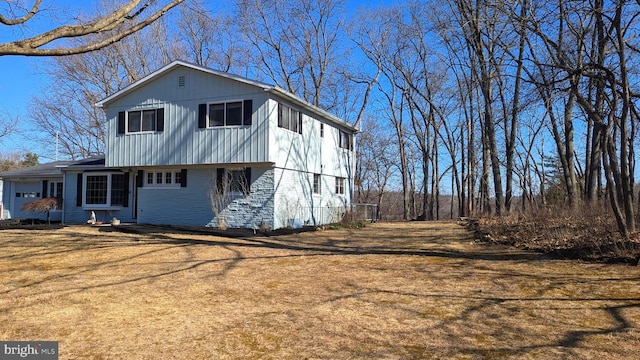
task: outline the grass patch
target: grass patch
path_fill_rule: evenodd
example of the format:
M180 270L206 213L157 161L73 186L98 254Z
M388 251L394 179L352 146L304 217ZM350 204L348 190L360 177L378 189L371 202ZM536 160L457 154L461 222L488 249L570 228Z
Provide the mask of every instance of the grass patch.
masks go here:
M517 249L475 242L464 227L448 222L375 223L366 227L265 236L225 237L190 231L169 232L149 226L144 233L109 232L105 228L76 226L50 231L3 230L0 242L0 337L7 340L59 340L61 359L150 359L159 357L178 359L211 358L247 359L460 358L634 358L640 349L640 273L636 267L555 260Z

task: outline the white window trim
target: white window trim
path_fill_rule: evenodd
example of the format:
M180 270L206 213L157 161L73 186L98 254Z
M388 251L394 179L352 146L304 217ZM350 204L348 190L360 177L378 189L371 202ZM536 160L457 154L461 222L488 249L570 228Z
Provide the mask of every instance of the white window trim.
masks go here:
M115 173L109 172L85 172L83 175L82 202L82 206L83 210L118 210L122 209L122 205L111 206L112 175ZM107 176L107 204L89 204L86 202L87 184L87 176ZM126 193L125 196L129 196Z
M152 171L144 171L143 188L148 189L168 189L181 188L181 182L176 182L177 174L181 174L181 170L173 169L156 169ZM172 183L167 185L166 181L166 173L172 173ZM157 174L162 172L162 177L163 183L158 185L157 180ZM148 183L148 174L153 173L153 184Z
M301 135L302 133L302 126L304 122L304 113L296 107L292 106L287 103L278 103L276 111L277 113L277 127L280 129L286 130L293 133ZM285 127L286 126L280 126L280 106L283 106L287 108L289 126ZM294 111L299 114L300 120L297 118L295 119L296 127L296 131L291 128L292 119L291 115L293 110Z
M206 103L207 107L206 108L206 124L205 128L208 129L233 128L237 128L251 126L248 124L244 124L244 99L233 99L232 100L218 101L210 102ZM227 125L226 110L226 103L237 103L238 101L241 105L241 120L242 124L238 125ZM210 105L223 104L225 105L225 112L224 125L220 126L210 126Z
M132 109L125 112L126 119L125 124L125 134L129 135L154 133L157 132L158 122L157 111L161 108L144 108L140 109ZM143 115L144 111L148 111L150 110L155 110L156 112L154 116L154 130L136 131L129 132L129 116L131 112L141 112L140 126L142 127L143 119Z
M335 191L336 195L341 196L345 196L346 194L346 188L345 184L346 182L346 178L342 177L335 177ZM340 182L341 180L341 187L342 191L341 193L337 191L338 189L338 182Z
M322 196L322 188L323 178L322 174L317 173L313 173L312 176L312 195L315 196ZM315 190L315 177L318 176L319 178L317 193Z
M350 133L342 130L338 130L338 137L339 147L342 149L352 151L353 149L353 134ZM344 144L345 140L347 143L345 147Z

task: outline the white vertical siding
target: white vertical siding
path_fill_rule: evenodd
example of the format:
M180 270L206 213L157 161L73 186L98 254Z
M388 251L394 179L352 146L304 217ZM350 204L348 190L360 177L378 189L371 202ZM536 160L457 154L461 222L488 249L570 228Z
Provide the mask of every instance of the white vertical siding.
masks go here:
M320 136L320 120L315 118L308 113L303 113L302 134L278 127L277 100L272 98L268 106L271 110L270 132L273 143L270 148L272 160L275 164L275 176L274 215L275 227L292 226L292 221L304 225L317 225L337 221L350 203L350 197L353 172L352 167L353 151L339 148L339 129L328 122L324 124L324 137ZM313 194L313 174L321 174L321 194ZM336 194L335 183L337 177L344 178L344 194Z
M276 168L274 172L275 191L274 202L274 228L293 226L297 224L302 226L309 225L318 225L336 222L340 221L349 203L348 191L349 186L345 180L345 195L339 195L335 193L335 176L321 175L321 185L320 194L313 194L313 173L280 168Z
M272 133L271 159L277 167L313 173L321 173L327 175L349 178L352 174L351 165L354 151L340 148L339 143L340 130L330 123L324 123L324 137L320 136L320 121L306 113L303 113L303 132L299 134L277 126L277 100L271 100L268 107L272 109L271 124L270 132Z

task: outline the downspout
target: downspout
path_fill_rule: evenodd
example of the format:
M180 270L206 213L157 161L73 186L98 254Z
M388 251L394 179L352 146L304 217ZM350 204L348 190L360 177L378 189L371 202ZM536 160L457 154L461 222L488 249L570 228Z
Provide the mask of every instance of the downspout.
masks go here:
M353 211L354 211L355 190L355 182L356 150L356 133L352 133L352 143L353 149L351 152L351 161L350 168L351 166L350 172L351 176L350 183L350 204L352 216L354 215Z
M355 216L354 210L353 206L355 201L355 181L356 169L357 149L356 134L361 131L357 128L356 131L352 133L352 143L353 149L351 152L351 188L350 192L351 200L350 204L351 208L352 217Z
M63 165L59 166L55 166L60 169L60 171L62 174L63 191L62 198L62 205L61 224L64 225L65 223L65 218L66 206L67 200L66 202L67 196L66 196L68 189L67 190L66 179L66 173L63 169L67 167L67 165Z
M15 195L11 197L11 194L15 194L16 190L15 181L11 179L10 183L9 202L9 214L12 219L15 213L16 213L15 208Z
M66 201L65 201L67 189L66 182L66 173L62 171L63 175L62 180L63 185L62 204L61 225L65 225L65 213Z

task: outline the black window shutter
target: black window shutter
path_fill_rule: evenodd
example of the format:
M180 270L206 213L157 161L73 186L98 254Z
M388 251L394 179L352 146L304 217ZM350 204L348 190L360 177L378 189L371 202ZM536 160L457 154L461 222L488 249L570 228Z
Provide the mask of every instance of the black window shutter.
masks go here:
M136 187L143 187L144 181L144 171L142 170L138 170L136 180Z
M251 179L251 167L246 167L245 170L245 178L244 191L245 195L249 194L250 193Z
M128 207L129 205L129 192L130 188L129 184L130 178L130 173L125 171L124 176L124 192L123 207Z
M47 180L43 180L42 183L42 197L43 199L48 197L47 194L48 186L48 182Z
M83 175L84 174L81 173L77 174L77 183L76 206L82 206L83 188L82 190L83 180Z
M206 128L206 120L207 104L199 104L198 109L198 128Z
M160 108L156 110L156 131L164 131L164 108Z
M298 112L298 133L301 134L302 134L302 112Z
M125 134L125 112L123 111L119 112L118 113L118 125L117 134Z
M244 100L243 105L244 109L243 110L244 115L243 124L246 125L251 125L252 123L252 115L253 111L252 100Z
M217 171L216 183L218 194L223 194L224 192L225 185L224 182L224 168L218 168Z
M181 187L187 187L187 169L181 169Z

